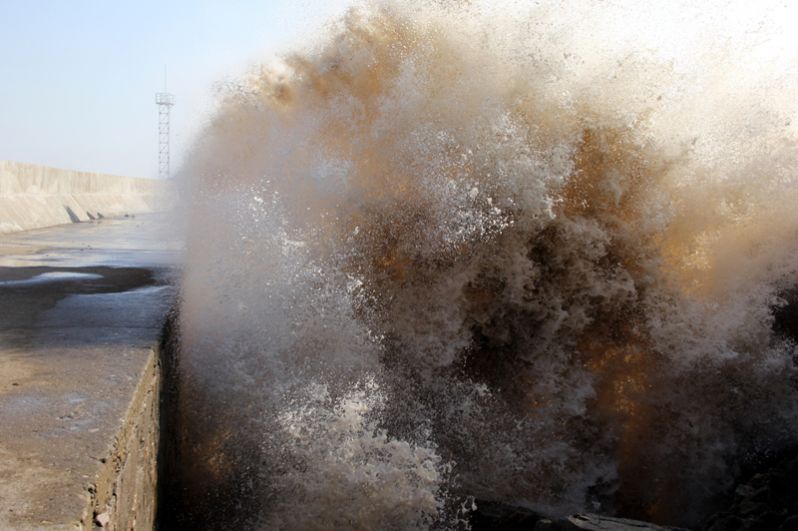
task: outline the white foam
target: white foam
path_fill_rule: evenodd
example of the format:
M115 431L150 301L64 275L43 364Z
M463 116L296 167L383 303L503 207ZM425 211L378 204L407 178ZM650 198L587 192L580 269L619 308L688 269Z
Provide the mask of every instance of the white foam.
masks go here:
M798 440L794 348L770 332L778 293L798 282L798 205L796 129L797 49L785 20L794 20L795 8L777 3L661 3L570 1L541 4L480 2L385 2L353 12L312 51L285 59L281 69L255 71L240 88L229 90L184 171L190 234L181 314L187 366L214 401L257 404L257 430L273 459L264 466L264 499L281 499L268 518L339 515L373 526L372 495L332 501L323 496L291 498L293 492L338 492L349 480L366 489L366 470L388 466L382 450L341 456L350 443L365 449L375 437L436 457L427 482L412 481L422 464L411 450L394 474L409 482L421 506L408 505L396 528L423 527L436 519L453 524L455 508L468 495L565 512L584 509L644 511L654 520L691 526L709 509L708 500L728 487L741 460ZM379 383L380 405L353 427L344 407L370 377ZM285 423L289 415L315 419L302 442ZM300 461L309 473L286 479L280 463ZM331 395L322 409L306 391L323 384ZM207 429L223 434L252 411ZM214 455L213 436L197 445Z

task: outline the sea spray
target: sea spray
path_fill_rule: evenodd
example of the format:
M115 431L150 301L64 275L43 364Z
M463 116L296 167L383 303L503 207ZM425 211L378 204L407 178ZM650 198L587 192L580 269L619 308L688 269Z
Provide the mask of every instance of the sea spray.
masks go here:
M558 514L587 509L692 526L705 516L746 465L798 442L798 398L793 341L773 333L773 312L798 279L798 155L793 98L798 72L784 21L795 14L791 7L746 8L744 3L654 4L568 1L529 5L524 2L383 2L354 9L311 49L256 69L224 93L218 112L198 140L182 175L189 236L181 306L186 452L194 470L192 496L209 528L237 522L269 529L464 527L471 498L498 500Z

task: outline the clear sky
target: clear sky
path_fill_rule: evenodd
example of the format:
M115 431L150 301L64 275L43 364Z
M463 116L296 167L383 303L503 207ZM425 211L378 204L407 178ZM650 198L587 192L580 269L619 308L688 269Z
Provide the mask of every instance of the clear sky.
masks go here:
M239 75L252 65L266 61L304 42L329 20L343 14L350 0L0 0L0 158L68 168L150 177L157 177L157 111L153 94L163 89L164 65L168 65L168 88L178 99L172 114L172 157L174 169L213 107L213 84Z

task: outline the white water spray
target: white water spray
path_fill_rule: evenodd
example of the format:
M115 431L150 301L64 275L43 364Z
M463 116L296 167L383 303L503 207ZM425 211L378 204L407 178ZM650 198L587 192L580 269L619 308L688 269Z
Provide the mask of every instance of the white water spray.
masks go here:
M386 2L353 10L314 48L253 72L229 90L182 172L190 231L181 314L187 397L199 409L190 435L202 485L246 477L251 521L270 529L460 527L471 497L498 500L557 513L589 509L692 525L705 516L745 463L798 442L798 398L793 343L772 333L773 311L798 280L798 157L794 95L798 87L798 47L790 39L791 6L720 2L706 4L564 1L530 5L526 2Z

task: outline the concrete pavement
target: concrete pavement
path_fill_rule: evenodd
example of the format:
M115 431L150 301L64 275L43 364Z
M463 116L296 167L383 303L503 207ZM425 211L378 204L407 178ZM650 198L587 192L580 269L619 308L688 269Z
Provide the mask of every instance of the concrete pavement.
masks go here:
M99 525L107 529L150 529L154 517L160 374L158 346L164 320L174 300L178 248L160 228L166 225L155 214L141 217L62 226L0 237L0 529L84 529Z

